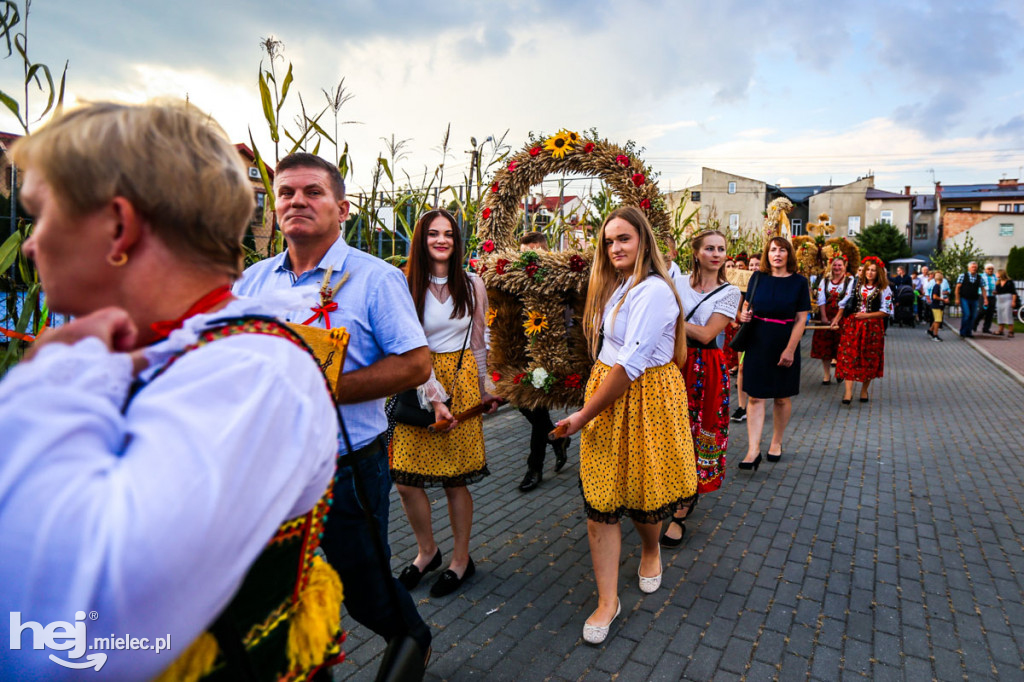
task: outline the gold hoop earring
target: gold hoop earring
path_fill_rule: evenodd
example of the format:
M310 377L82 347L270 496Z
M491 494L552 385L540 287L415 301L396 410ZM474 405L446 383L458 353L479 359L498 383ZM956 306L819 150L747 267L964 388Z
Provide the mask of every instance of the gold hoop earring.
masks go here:
M128 256L125 252L121 252L115 256L108 256L107 260L110 265L114 267L121 267L125 265L128 261Z

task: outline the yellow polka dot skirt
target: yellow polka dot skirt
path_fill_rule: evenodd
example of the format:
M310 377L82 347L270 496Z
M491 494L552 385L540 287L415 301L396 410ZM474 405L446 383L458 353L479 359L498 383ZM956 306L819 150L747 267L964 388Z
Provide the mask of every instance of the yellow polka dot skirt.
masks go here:
M419 487L459 487L478 481L489 474L486 464L481 416L460 423L455 429L447 433L430 433L427 429L403 424L396 425L392 441L391 458L391 475L396 483ZM480 403L480 396L477 365L471 352L465 353L462 367L456 379L459 352L431 354L435 375L453 399L451 410L453 416Z
M615 524L623 515L644 523L655 523L668 517L678 508L692 500L697 492L697 477L693 445L689 426L686 393L682 377L676 365L670 363L646 371L631 384L627 392L582 428L580 450L580 482L588 519ZM586 400L590 399L611 369L599 361L593 369L586 391Z

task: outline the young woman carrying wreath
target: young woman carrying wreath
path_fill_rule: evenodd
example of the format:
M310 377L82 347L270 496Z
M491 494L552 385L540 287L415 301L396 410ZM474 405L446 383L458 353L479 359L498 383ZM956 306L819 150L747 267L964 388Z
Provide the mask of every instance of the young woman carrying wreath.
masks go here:
M659 545L660 522L696 497L697 477L687 413L687 398L680 369L686 362L686 345L682 307L656 243L653 231L643 212L633 206L613 210L600 229L584 314L584 334L597 361L587 386L584 406L557 424L565 427L568 435L581 430L580 475L599 602L583 629L584 641L595 644L603 642L621 607L617 594L621 535L619 521L624 515L632 518L643 543L638 573L640 590L649 593L659 589L662 572Z
M425 332L434 369L430 380L418 389L433 408L437 420L453 420L446 432L432 433L425 428L403 424L396 425L393 439L391 472L417 541L418 556L398 577L409 591L417 586L424 574L440 567L443 560L433 534L430 502L423 488L442 485L446 493L454 543L451 565L431 587L431 596L444 596L458 589L476 570L468 552L474 502L466 486L490 474L486 467L481 417L475 417L461 424L452 417L484 401L493 412L500 400L484 391L486 349L484 335L487 298L482 279L463 271L462 238L456 221L446 210L431 210L417 221L411 244L407 276L412 297ZM445 403L451 397L451 408Z
M675 285L683 306L687 341L687 359L682 371L687 392L691 433L694 445L699 494L720 489L724 478L728 440L730 383L724 351L718 347L716 338L732 321L740 302L740 290L726 281L726 236L717 230L706 230L697 235L692 242L694 264L692 272L677 279ZM680 510L673 516L660 540L661 546L674 547L681 543L686 530L684 522L697 504L696 496L688 507Z
M892 296L883 262L875 256L868 256L863 261L863 279L859 281L854 293L856 297L855 312L845 318L840 343L836 376L845 381L845 391L842 404L851 404L854 382L862 382L860 402L869 402L868 391L871 380L883 377L884 365L884 346L885 338L884 319L893 312Z

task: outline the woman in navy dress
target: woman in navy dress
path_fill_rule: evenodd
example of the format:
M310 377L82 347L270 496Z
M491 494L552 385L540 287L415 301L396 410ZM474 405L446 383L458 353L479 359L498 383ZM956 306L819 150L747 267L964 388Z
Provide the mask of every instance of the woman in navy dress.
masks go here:
M743 359L744 389L749 397L747 410L748 452L739 469L756 469L761 461L760 448L766 400L774 400L773 434L766 458L772 463L782 458L783 437L792 410L791 397L799 393L800 365L799 345L810 306L808 279L796 273L796 260L793 245L784 237L773 237L765 246L759 271L754 274L748 284L748 292L753 291L752 300L744 303L740 321L753 323L753 339Z

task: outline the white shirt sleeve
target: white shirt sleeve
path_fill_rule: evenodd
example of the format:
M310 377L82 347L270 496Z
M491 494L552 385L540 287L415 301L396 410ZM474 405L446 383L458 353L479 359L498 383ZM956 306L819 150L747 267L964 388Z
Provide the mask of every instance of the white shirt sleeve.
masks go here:
M825 306L827 302L827 287L826 280L822 278L817 287L816 304L820 307Z
M888 286L882 289L881 295L882 297L880 311L890 316L893 314L893 308L892 291Z
M151 651L112 651L96 679L152 678L182 653L224 608L280 523L309 511L331 482L337 446L337 421L322 375L309 355L285 339L248 334L222 339L187 354L137 394L124 415L120 412L132 371L127 355L110 353L95 339L44 348L37 358L14 369L0 387L0 612L21 611L23 622L74 621L76 611L97 612L97 621L87 621L89 637L128 634L138 638L172 636L172 650L159 657ZM82 674L50 662L46 650L11 650L0 646L0 669L24 671L23 677L76 678Z
M664 335L670 330L674 332L680 310L669 284L658 278L651 276L648 282L635 288L627 295L628 315L623 344L616 359L616 364L623 366L630 380L635 380L649 367L656 366L652 359L655 351Z
M845 308L848 302L855 292L856 288L849 277L844 282L844 286L846 286L846 293L838 302L838 307L841 309Z

